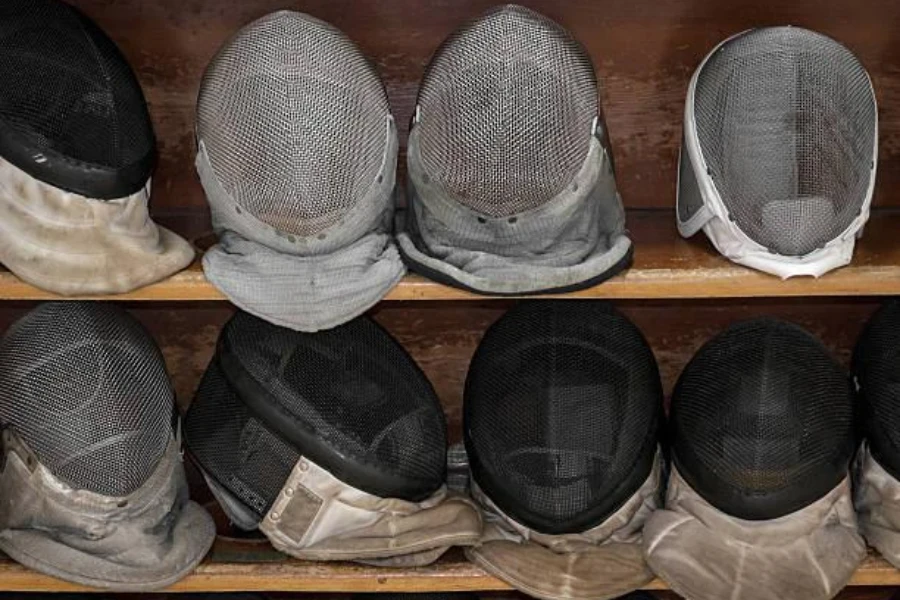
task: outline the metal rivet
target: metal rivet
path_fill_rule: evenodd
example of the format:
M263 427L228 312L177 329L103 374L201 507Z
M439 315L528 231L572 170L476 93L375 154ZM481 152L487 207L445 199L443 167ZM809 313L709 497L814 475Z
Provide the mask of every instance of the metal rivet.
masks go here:
M270 517L272 521L278 521L280 518L280 514L276 512L272 512L274 513L271 513Z
M284 494L288 497L292 497L294 495L294 491L292 488L288 488L284 490Z
M302 472L306 472L309 468L307 463L305 462L307 461L300 461L298 465L298 469Z

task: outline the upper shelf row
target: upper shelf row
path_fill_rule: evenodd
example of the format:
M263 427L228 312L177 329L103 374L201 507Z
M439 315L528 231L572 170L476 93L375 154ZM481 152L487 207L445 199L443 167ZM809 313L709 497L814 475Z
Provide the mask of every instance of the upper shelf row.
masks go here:
M752 297L900 295L900 245L896 244L900 223L900 214L876 210L866 227L865 234L859 241L851 264L818 278L803 277L784 280L731 263L716 252L702 235L687 241L681 238L675 228L675 219L670 211L630 211L627 220L635 245L634 266L599 286L560 296L570 298L644 299L687 299ZM90 298L146 301L188 301L225 300L224 296L206 280L198 261L188 269L158 283L119 296L94 296ZM484 300L485 297L409 275L386 296L387 301L426 300ZM24 283L8 271L0 271L0 300L46 300L60 297Z

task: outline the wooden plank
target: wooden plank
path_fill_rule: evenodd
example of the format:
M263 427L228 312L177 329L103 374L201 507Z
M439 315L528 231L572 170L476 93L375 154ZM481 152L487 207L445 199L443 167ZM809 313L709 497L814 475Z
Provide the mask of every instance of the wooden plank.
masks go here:
M628 225L635 243L635 256L632 268L596 287L561 296L571 298L645 299L746 298L752 297L857 296L900 295L900 247L896 232L900 230L900 214L884 211L875 213L857 247L852 264L819 278L794 278L786 281L731 263L716 252L701 233L687 241L678 236L672 211L629 211ZM204 277L199 262L195 262L190 268L162 282L123 295L92 297L125 301L213 301L226 299ZM483 300L487 297L435 283L415 275L409 275L386 296L387 301L456 300ZM11 273L3 271L0 275L0 300L39 300L60 299L53 294L36 288L19 280Z
M487 574L478 567L466 561L458 549L433 565L416 569L396 569L372 567L347 563L318 563L288 559L270 549L250 551L255 560L248 560L241 542L220 540L210 557L192 573L168 589L173 592L435 592L462 591L500 591L512 589L508 584ZM0 592L65 592L94 590L35 572L8 560L0 560ZM870 554L851 580L849 586L900 586L900 572L876 555ZM649 590L665 590L669 587L658 578L644 587ZM222 560L230 555L236 555L238 559Z

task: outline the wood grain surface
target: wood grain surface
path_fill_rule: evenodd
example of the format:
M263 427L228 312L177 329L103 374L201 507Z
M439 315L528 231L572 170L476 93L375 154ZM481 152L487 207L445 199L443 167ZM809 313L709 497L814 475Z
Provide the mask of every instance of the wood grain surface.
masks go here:
M391 569L344 563L317 563L286 558L266 545L253 545L219 538L207 558L195 571L168 589L180 592L303 592L310 593L333 592L372 592L501 591L511 589L508 584L489 575L478 567L466 561L457 548L431 566L412 569L399 568ZM9 560L0 559L0 591L61 592L96 591L29 570ZM870 553L852 578L849 586L900 586L900 572ZM660 580L654 580L644 587L648 590L665 590L668 586ZM884 597L874 595L848 596L840 597L871 600Z
M625 203L632 207L673 207L684 96L690 75L706 53L724 37L751 27L778 24L791 24L815 29L834 37L855 52L872 75L880 103L881 153L877 205L900 204L900 196L890 193L900 185L900 4L892 0L791 0L605 0L528 0L522 1L567 26L590 52L602 82L602 98L616 159L618 180ZM109 33L134 65L149 102L158 137L161 160L154 187L154 207L160 214L204 207L204 199L194 173L193 121L197 90L205 66L221 44L244 24L272 11L284 8L300 10L329 21L346 32L376 64L388 90L403 144L421 75L433 51L453 29L496 3L489 0L155 0L72 0Z

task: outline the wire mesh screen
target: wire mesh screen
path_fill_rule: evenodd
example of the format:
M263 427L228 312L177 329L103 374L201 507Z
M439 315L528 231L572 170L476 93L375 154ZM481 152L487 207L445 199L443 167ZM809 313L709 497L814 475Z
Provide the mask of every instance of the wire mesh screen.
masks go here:
M280 11L259 19L239 31L219 51L207 69L202 82L198 104L198 137L204 144L217 179L235 203L265 223L282 232L304 236L315 235L337 223L361 199L375 182L387 151L389 106L386 93L376 70L350 39L331 25L299 12Z
M874 456L883 467L896 477L900 479L900 368L900 303L891 299L872 317L858 340L853 356L853 372L860 389L864 418L864 432Z
M125 496L140 487L152 474L172 437L172 422L174 415L174 396L160 350L140 324L124 311L109 304L72 302L42 304L14 324L0 342L0 423L13 428L25 441L51 473L73 487L111 496Z
M488 330L470 367L465 394L465 435L473 476L485 492L507 514L532 527L563 529L594 526L618 508L648 476L656 446L656 436L662 401L659 373L652 352L635 326L605 303L540 302L519 305Z
M282 328L240 312L224 327L217 356L227 356L236 369L225 372L213 363L189 413L187 427L188 444L206 470L220 473L216 479L227 484L231 476L240 479L251 490L237 495L264 514L300 453L329 470L343 472L348 463L406 482L415 496L431 494L445 482L446 427L440 405L429 382L404 350L372 320L361 318L331 330L308 334ZM251 442L259 435L261 457L231 456L245 435ZM246 405L262 401L280 417L277 425ZM247 464L250 459L264 461L268 452L286 458L271 465L277 474L268 475L264 465ZM290 453L267 435L287 440L282 427L291 429ZM248 433L248 420L252 417L260 420L260 426L269 432ZM347 481L350 485L366 490L366 481ZM316 449L323 443L328 449L327 455ZM303 439L309 442L306 448L300 447ZM255 399L241 396L253 392ZM238 473L246 465L246 476Z
M217 360L213 359L205 373L185 420L185 441L187 447L206 473L235 496L262 519L271 507L300 456L298 452L253 416L230 386Z
M818 340L797 326L774 319L759 319L734 325L705 344L682 372L673 394L670 417L672 426L674 460L682 474L702 496L723 510L743 518L773 518L794 511L825 495L845 477L855 445L855 418L852 392L847 375ZM773 501L759 515L741 499L768 497Z
M153 132L142 91L130 67L112 41L92 22L68 4L52 0L3 0L0 4L0 79L8 83L0 87L0 125L35 150L53 151L74 160L113 169L129 166L144 160L155 151Z
M866 71L853 54L842 45L818 33L794 27L776 27L750 31L727 42L710 57L698 75L693 106L698 138L708 171L732 218L750 238L772 251L790 256L805 255L839 236L859 214L867 197L874 160L874 144L877 132L877 119L874 95Z
M592 121L598 115L597 81L589 56L568 31L544 16L520 6L507 6L495 9L458 30L437 50L423 78L418 99L421 120L417 127L423 165L431 180L439 183L456 201L481 213L494 217L514 215L543 205L567 187L583 165L589 149Z

